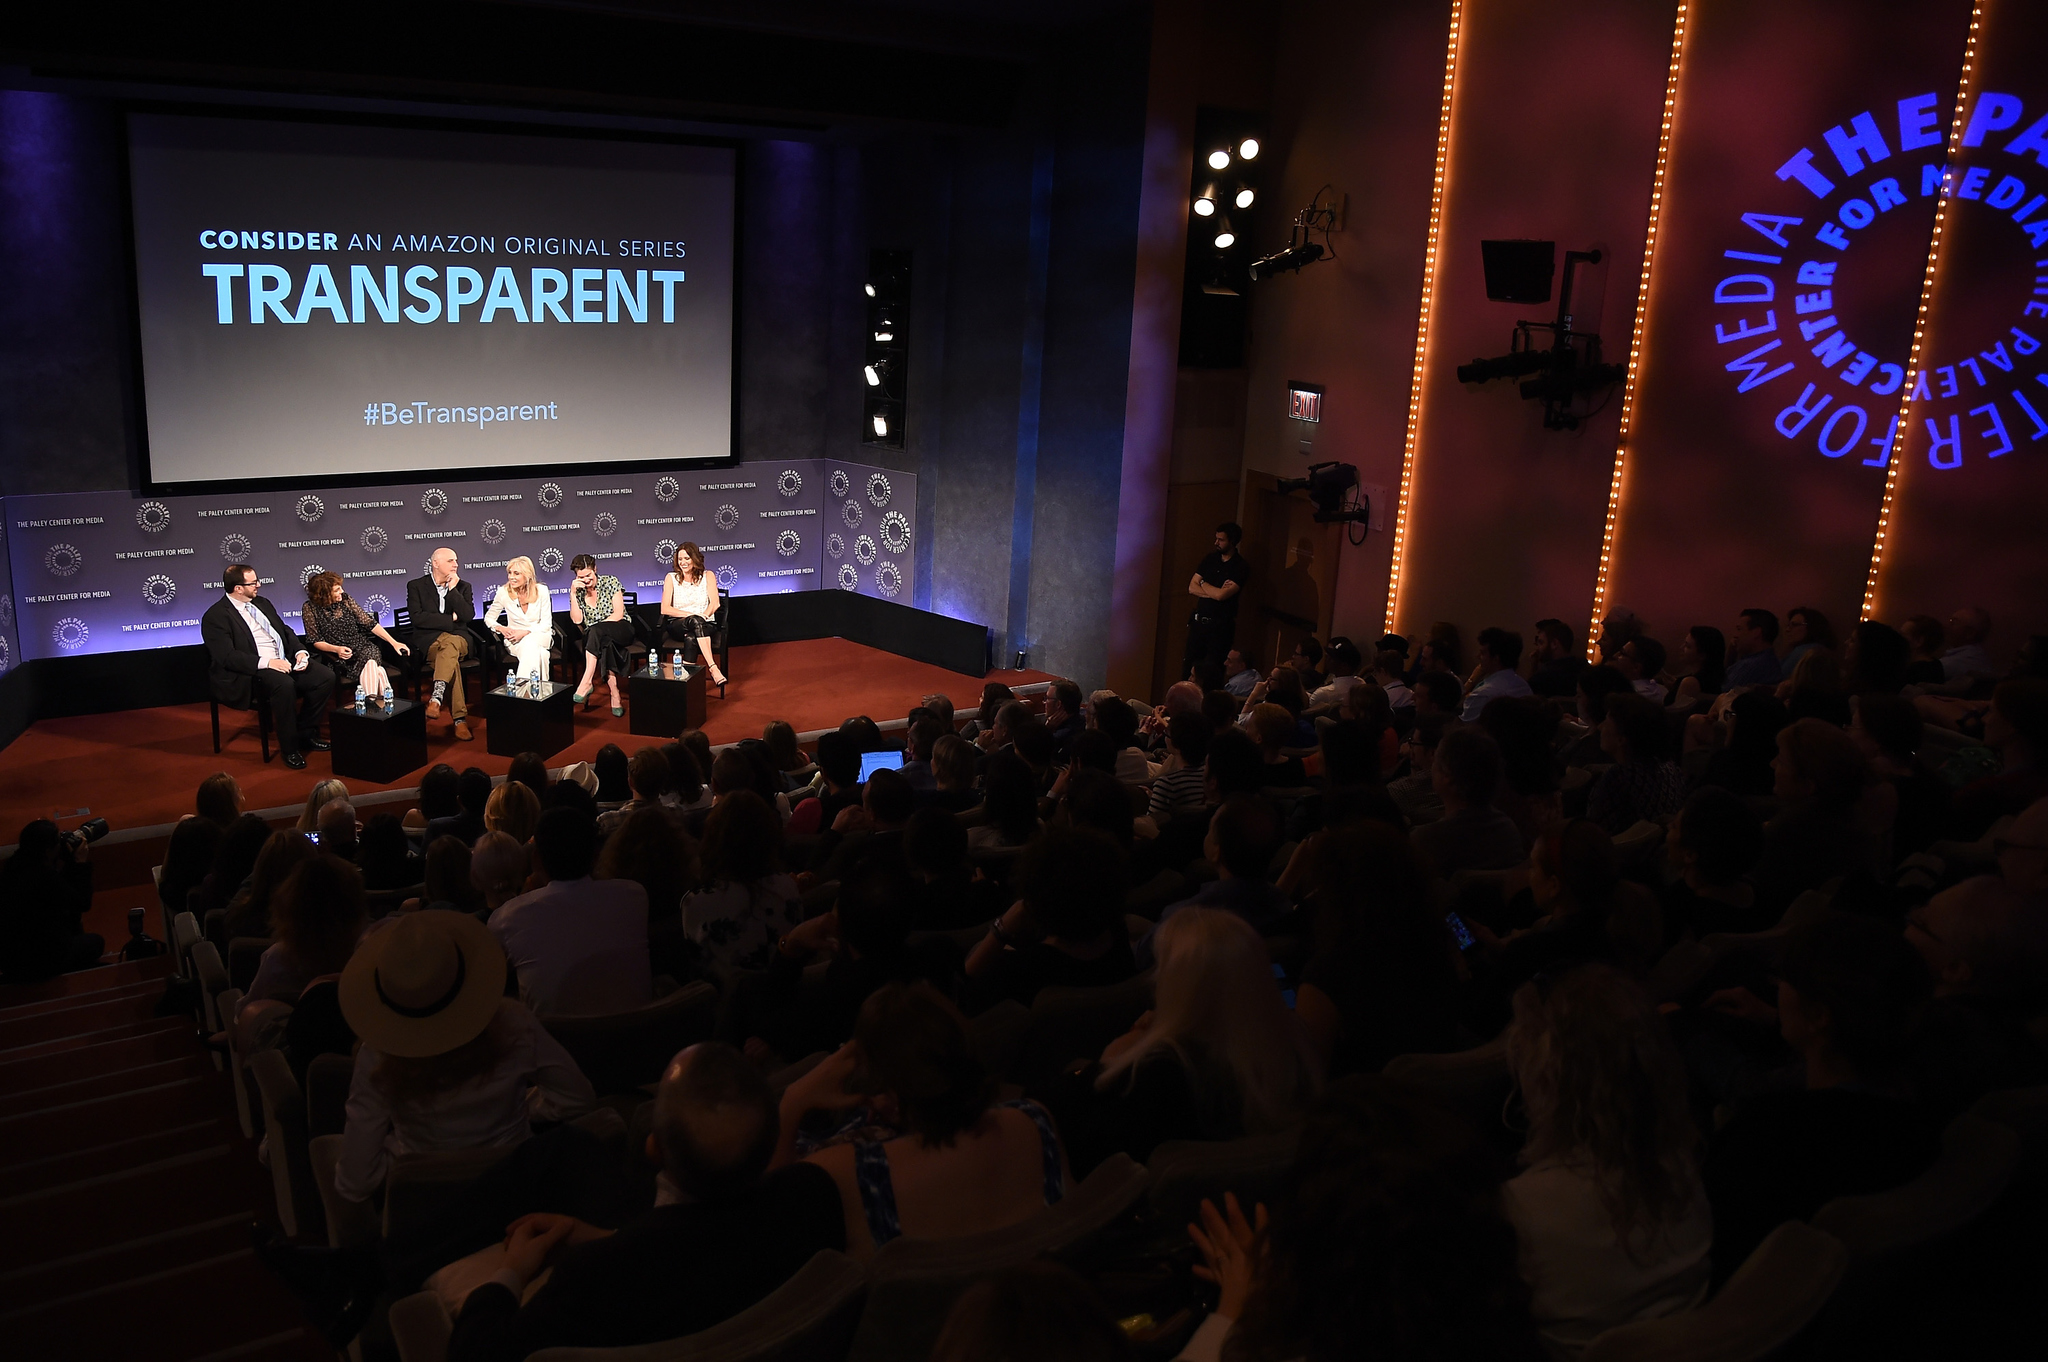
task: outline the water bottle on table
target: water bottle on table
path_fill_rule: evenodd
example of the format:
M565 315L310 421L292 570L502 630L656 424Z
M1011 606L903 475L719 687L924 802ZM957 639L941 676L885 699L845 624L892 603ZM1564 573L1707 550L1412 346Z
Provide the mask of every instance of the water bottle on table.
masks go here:
M537 664L529 677L529 695L533 698L538 699L543 698L542 679Z
M354 710L356 714L364 714L366 710L366 693L364 687L359 681L355 689Z
M518 693L518 678L515 667L509 667L506 676L505 689L508 696L516 697Z
M392 687L387 676L381 692L381 704L385 712L389 713L393 706L394 699Z

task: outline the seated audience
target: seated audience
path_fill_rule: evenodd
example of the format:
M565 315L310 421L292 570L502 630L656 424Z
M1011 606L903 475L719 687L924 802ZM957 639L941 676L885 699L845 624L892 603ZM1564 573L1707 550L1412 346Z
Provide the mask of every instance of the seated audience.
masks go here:
M1248 1219L1231 1193L1221 1210L1206 1200L1189 1232L1204 1260L1195 1273L1220 1288L1219 1302L1180 1355L1180 1362L1218 1362L1223 1358L1291 1359L1416 1358L1535 1362L1545 1356L1531 1318L1531 1291L1519 1272L1517 1231L1503 1211L1500 1159L1468 1125L1414 1088L1374 1075L1333 1084L1303 1129L1300 1147L1268 1216L1263 1205Z
M622 747L615 743L605 743L596 753L591 764L598 780L598 787L595 793L601 809L608 811L627 800L631 795L628 777L628 758Z
M267 1001L293 1003L316 978L340 973L349 960L366 925L363 878L355 867L325 851L301 859L283 881L271 904L272 944L264 951L246 999L251 1003Z
M649 745L638 749L628 762L626 779L630 797L617 807L600 815L598 825L600 836L609 836L637 811L644 808L658 810L681 826L683 816L680 810L670 810L661 799L669 784L668 762L659 748Z
M1941 660L1945 638L1942 624L1930 615L1912 615L1898 628L1908 642L1909 654L1902 680L1903 684L1912 686L1939 685L1947 679Z
M363 874L365 889L373 891L403 889L419 884L423 867L420 857L413 852L400 818L390 814L377 814L368 819L359 833L357 863Z
M1333 1075L1376 1071L1398 1054L1445 1052L1469 1043L1456 1022L1460 988L1456 945L1429 883L1427 869L1408 838L1388 824L1364 819L1325 830L1297 852L1313 914L1314 954L1302 971L1295 1011L1324 1070Z
M1503 1203L1520 1241L1520 1262L1537 1328L1553 1358L1575 1356L1599 1333L1632 1320L1658 1318L1699 1306L1707 1298L1712 1270L1713 1217L1697 1169L1698 1136L1689 1113L1684 1069L1655 1009L1634 984L1610 968L1594 965L1531 981L1516 992L1507 1040L1509 1063L1524 1104L1529 1133L1522 1155L1524 1171L1504 1184Z
M901 843L904 860L911 875L908 930L950 930L979 925L993 920L1009 904L1001 886L985 878L977 878L969 859L968 834L954 815L939 807L920 809L905 827Z
M446 763L437 763L422 776L418 790L418 803L404 814L404 829L416 838L423 834L430 823L437 819L452 818L461 813L460 778L456 768Z
M258 855L248 878L227 905L226 937L268 937L272 935L273 901L292 872L301 864L321 853L306 836L291 829L280 829L271 833Z
M1771 796L1775 787L1775 762L1779 734L1790 721L1785 704L1769 691L1756 688L1734 697L1728 707L1718 746L1705 753L1696 778L1697 785L1719 787L1745 797Z
M172 916L187 909L187 895L203 882L217 855L224 835L222 827L207 816L184 817L172 827L156 888L160 901Z
M1260 747L1263 765L1262 782L1267 787L1294 791L1305 785L1307 777L1301 759L1284 751L1297 737L1295 716L1281 705L1269 702L1256 705L1251 713L1249 727L1251 734Z
M1204 855L1219 875L1195 894L1162 910L1158 925L1133 950L1141 969L1153 962L1156 939L1167 921L1186 909L1211 909L1228 912L1242 919L1259 934L1270 934L1281 927L1294 910L1290 898L1271 883L1268 871L1280 843L1280 829L1271 808L1257 799L1243 794L1224 798L1211 819L1203 846Z
M1711 626L1697 625L1689 629L1681 641L1677 655L1670 668L1672 687L1667 706L1674 712L1689 714L1710 701L1724 688L1727 645L1722 631Z
M1696 940L1715 933L1743 933L1765 930L1775 922L1775 914L1758 909L1755 890L1746 877L1763 851L1762 823L1747 801L1726 790L1708 786L1694 792L1668 826L1665 844L1666 859L1678 877L1661 895L1666 942L1689 932Z
M537 1015L599 1015L629 1011L651 1002L647 893L636 881L592 879L599 846L594 824L578 811L554 807L541 817L534 838L534 859L547 882L511 900L491 913L488 926L517 975L520 998Z
M1385 649L1375 654L1374 666L1368 679L1380 686L1387 696L1389 707L1399 715L1405 712L1411 715L1416 703L1414 691L1409 687L1404 678L1405 654L1395 649Z
M403 911L417 911L424 908L473 913L483 907L482 899L472 882L473 849L458 837L444 836L429 843L424 858L420 896L406 901Z
M1400 808L1380 777L1385 748L1371 736L1371 722L1348 719L1320 724L1319 745L1322 764L1322 786L1298 801L1288 816L1285 838L1298 841L1320 828L1363 817L1375 818L1400 827L1405 821ZM1350 701L1379 689L1369 683L1352 689ZM1380 737L1392 737L1391 728L1380 730Z
M1041 988L1051 985L1085 987L1119 983L1137 972L1122 911L1127 877L1124 853L1109 836L1093 829L1053 828L1032 843L1020 859L1014 881L1019 897L967 957L968 995L976 1010L1008 997L1028 1007Z
M1427 637L1418 650L1416 668L1417 674L1440 673L1456 678L1464 673L1462 639L1457 625L1447 621L1438 621L1430 626Z
M670 742L657 749L664 759L668 780L660 799L665 807L685 815L708 810L712 802L695 759L680 742Z
M1983 745L1996 756L1996 771L1968 782L1954 793L1949 820L1949 838L1960 841L1979 840L1998 818L2013 815L2048 794L2048 681L2026 677L1999 682L1983 722Z
M805 785L813 765L802 751L793 725L783 720L772 720L764 728L762 738L770 763L781 776L784 790L793 791Z
M1759 608L1740 612L1730 636L1729 661L1723 680L1723 692L1754 686L1774 686L1783 678L1784 672L1774 647L1779 631L1779 623L1774 613Z
M1662 951L1663 939L1655 902L1642 887L1622 880L1611 839L1596 823L1580 818L1536 839L1528 863L1529 892L1537 917L1529 927L1498 936L1482 921L1468 924L1485 951L1479 972L1488 994L1505 1000L1529 978L1590 962L1615 963L1641 971Z
M2006 875L1969 878L1907 914L1905 940L1921 954L1934 991L1913 1040L1910 1068L1918 1095L1946 1120L1993 1089L2040 1085L2048 1075L2048 1055L2044 1055L2036 1021L2048 1001L2048 907L2044 907L2041 868L2048 863L2048 844L2040 840L2048 825L2048 803L2034 805L2014 826L2000 856Z
M934 766L935 745L947 733L938 721L927 713L919 716L907 729L906 759L899 771L913 790L921 794L933 792L938 786Z
M889 984L872 995L861 1008L852 1041L791 1085L782 1098L777 1167L795 1161L797 1130L807 1112L872 1105L893 1111L896 1136L880 1140L857 1139L826 1146L808 1159L831 1175L840 1190L849 1252L864 1258L895 1238L950 1239L1022 1223L1064 1198L1068 1181L1066 1157L1050 1118L1032 1101L995 1103L996 1082L978 1060L965 1018L930 984Z
M1627 641L1612 664L1630 681L1634 693L1661 707L1667 702L1668 690L1657 679L1664 669L1667 653L1663 644L1654 638L1642 636Z
M529 1138L533 1119L567 1119L589 1107L596 1096L574 1061L523 1003L504 996L507 960L488 928L466 914L425 911L401 916L388 929L369 935L349 961L340 981L341 1012L362 1043L356 1051L335 1189L346 1201L365 1202L379 1189L393 1157L406 1153L516 1146Z
M1845 643L1841 663L1844 690L1851 695L1877 694L1896 695L1906 686L1912 645L1900 632L1878 621L1862 621L1854 627Z
M1782 672L1789 676L1803 657L1815 650L1833 651L1838 645L1834 628L1822 613L1810 607L1798 606L1787 612L1777 644Z
M1127 854L1133 849L1135 838L1135 820L1130 789L1107 771L1083 765L1077 758L1076 763L1062 774L1055 787L1055 820L1066 827L1092 828L1106 834ZM1076 745L1077 753L1090 735L1084 733Z
M551 781L545 758L535 752L523 752L514 756L507 774L507 782L523 784L534 796L537 805L547 794Z
M1000 750L989 755L983 778L982 823L968 830L970 846L975 848L1020 847L1036 836L1044 826L1039 818L1037 779L1022 757L1013 752Z
M1574 635L1570 626L1560 619L1549 618L1536 621L1532 655L1532 669L1528 679L1532 693L1540 697L1568 699L1575 695L1578 679L1590 666L1574 646Z
M202 924L212 909L228 907L247 882L262 851L270 839L271 829L263 818L254 814L242 814L222 838L212 865L196 892L188 895L188 906Z
M1677 811L1685 795L1686 778L1679 765L1665 758L1666 720L1662 706L1639 694L1617 694L1607 698L1601 732L1601 748L1615 763L1595 779L1587 796L1586 816L1615 836L1641 821L1664 822ZM1627 646L1636 648L1643 640L1635 640Z
M1530 686L1516 671L1524 642L1518 633L1495 627L1481 630L1478 636L1478 658L1475 674L1478 679L1465 697L1460 717L1464 723L1477 723L1489 704L1496 699L1532 694Z
M773 808L752 788L738 790L721 799L707 818L700 850L703 888L684 894L680 905L684 933L697 946L700 967L712 978L723 978L735 969L762 969L771 961L776 941L798 922L797 884L782 868L782 825Z
M429 842L441 836L454 836L473 846L486 830L485 815L493 793L492 778L479 768L471 767L461 772L457 781L458 810L454 814L434 819L427 824L424 836Z
M1603 664L1589 668L1580 676L1574 704L1579 727L1567 736L1565 749L1561 754L1568 765L1579 766L1603 763L1606 757L1600 750L1599 730L1604 721L1607 701L1612 695L1632 692L1633 686L1614 665Z
M1786 702L1788 714L1794 722L1809 717L1821 719L1838 727L1846 726L1851 716L1850 706L1844 686L1841 666L1832 650L1815 648L1806 651L1777 689Z
M1966 688L1995 678L1997 674L1984 643L1991 629L1990 613L1981 607L1963 607L1950 616L1945 627L1947 645L1940 657L1946 685ZM1954 693L1965 694L1967 689L1958 689Z
M1556 737L1561 719L1556 706L1532 695L1499 699L1488 705L1480 724L1501 749L1503 780L1494 797L1494 806L1512 819L1526 841L1551 828L1563 819L1561 792L1562 764L1556 754Z
M543 1348L609 1348L658 1343L701 1331L755 1304L796 1273L817 1251L846 1247L838 1190L825 1172L801 1162L766 1173L779 1136L775 1098L759 1072L730 1046L694 1044L676 1056L660 1079L645 1155L660 1170L656 1204L612 1232L563 1215L530 1214L508 1226L504 1269L496 1279L469 1292L446 1347L448 1362L516 1362ZM546 1284L525 1295L546 1267Z
M1939 836L1948 821L1949 789L1940 777L1921 770L1917 755L1925 726L1913 702L1899 695L1869 692L1856 697L1850 733L1869 763L1873 780L1889 787L1896 810L1885 860L1887 864L1924 850Z
M1501 779L1502 765L1499 746L1480 728L1461 728L1445 733L1437 749L1432 774L1433 789L1442 802L1444 817L1417 827L1413 834L1415 843L1439 875L1448 877L1469 869L1487 870L1511 868L1526 856L1526 843L1513 820L1492 806Z
M245 800L239 785L232 776L224 772L216 772L201 781L195 796L195 816L212 824L224 833L241 815Z
M485 832L471 849L470 883L482 900L480 907L485 917L525 891L533 859L531 848L504 832Z
M1011 1266L973 1283L954 1302L932 1352L931 1362L1038 1362L1055 1358L1062 1362L1130 1362L1134 1355L1131 1344L1092 1286L1073 1270L1046 1258Z
M1052 1085L1044 1098L1062 1131L1074 1175L1083 1178L1111 1153L1122 1152L1144 1162L1162 1140L1223 1140L1284 1130L1300 1121L1314 1096L1319 1072L1304 1033L1282 1000L1265 947L1248 923L1233 913L1195 907L1162 923L1154 939L1157 962L1155 1005L1093 1063L1077 1064Z
M1221 688L1239 702L1247 698L1262 678L1240 649L1233 647L1226 653Z
M627 815L604 841L594 873L597 879L636 882L646 893L649 926L664 925L680 931L679 907L684 894L699 887L696 871L696 845L681 831L665 806L651 800L640 807L621 810Z
M1894 931L1868 919L1836 913L1795 933L1783 956L1777 993L1777 1015L1783 1038L1803 1063L1803 1088L1758 1094L1742 1104L1713 1137L1704 1173L1713 1212L1713 1254L1716 1280L1725 1280L1775 1227L1788 1220L1807 1220L1831 1199L1893 1188L1920 1174L1939 1152L1938 1125L1931 1112L1914 1101L1903 1073L1909 1027L1928 994L1928 974L1913 949Z
M1778 815L1766 824L1764 852L1753 873L1760 908L1777 915L1797 896L1838 877L1871 873L1876 863L1877 841L1857 816L1869 782L1869 765L1853 739L1841 729L1811 717L1786 726L1778 735L1773 791L1779 802Z
M100 936L83 931L83 915L92 906L92 871L89 846L82 838L68 846L56 823L39 818L22 827L14 852L0 868L0 977L7 982L32 982L97 965L106 945Z
M338 797L322 805L316 819L316 832L321 850L353 863L358 860L360 853L359 840L361 825L352 801L346 797Z
M1311 692L1308 699L1310 709L1328 712L1339 708L1351 689L1360 683L1359 673L1363 660L1358 647L1346 638L1333 638L1325 652L1328 680Z
M933 766L934 788L921 796L921 805L958 813L974 807L980 802L979 792L974 788L977 764L977 754L971 742L957 735L948 733L940 736L933 745Z
M317 782L309 792L296 827L302 833L311 833L319 830L319 811L331 800L348 798L347 786L338 779L330 778Z
M1155 825L1162 828L1176 817L1200 812L1204 805L1204 768L1212 726L1199 712L1176 714L1166 723L1165 740L1168 756L1161 773L1152 781L1147 812Z
M509 778L491 793L486 806L484 821L487 831L503 832L522 844L532 839L541 815L541 804L528 784Z
M1111 742L1114 754L1112 774L1127 785L1143 786L1152 779L1153 771L1143 752L1137 745L1139 722L1136 712L1128 702L1112 695L1090 706L1090 714L1094 727Z

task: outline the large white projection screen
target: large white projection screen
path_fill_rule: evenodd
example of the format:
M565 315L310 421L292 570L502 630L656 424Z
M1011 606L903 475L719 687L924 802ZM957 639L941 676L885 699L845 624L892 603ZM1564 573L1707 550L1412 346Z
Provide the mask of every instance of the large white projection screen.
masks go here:
M163 485L334 475L442 476L463 470L585 462L718 460L732 454L735 149L726 147L133 114L129 126L136 269L151 481Z

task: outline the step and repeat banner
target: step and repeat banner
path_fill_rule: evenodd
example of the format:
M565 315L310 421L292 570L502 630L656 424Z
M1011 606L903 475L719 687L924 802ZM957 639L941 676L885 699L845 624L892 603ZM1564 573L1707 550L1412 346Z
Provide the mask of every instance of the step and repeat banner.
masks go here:
M437 547L454 550L481 606L505 579L505 563L525 555L564 611L572 558L586 552L646 605L656 601L678 543L698 543L724 591L735 596L834 588L908 603L912 589L915 475L829 460L801 460L664 472L652 468L623 473L150 498L119 491L4 498L5 583L0 583L0 671L27 659L198 644L200 615L222 592L222 571L229 563L251 563L278 611L297 626L307 580L320 571L339 571L350 595L386 625Z

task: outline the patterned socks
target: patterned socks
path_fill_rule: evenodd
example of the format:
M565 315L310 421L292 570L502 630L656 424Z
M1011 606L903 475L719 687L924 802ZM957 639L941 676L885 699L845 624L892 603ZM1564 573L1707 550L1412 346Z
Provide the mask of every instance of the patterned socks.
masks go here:
M444 701L448 687L448 682L444 680L436 680L433 684L432 699L438 703Z

